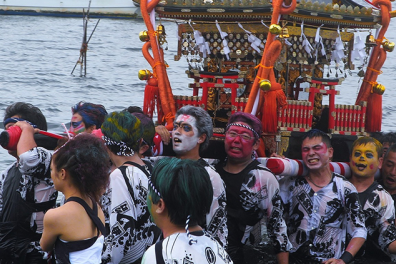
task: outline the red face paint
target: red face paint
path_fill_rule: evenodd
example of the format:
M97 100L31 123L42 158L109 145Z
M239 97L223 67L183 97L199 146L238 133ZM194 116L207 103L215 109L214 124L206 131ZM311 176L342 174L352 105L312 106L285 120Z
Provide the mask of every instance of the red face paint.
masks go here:
M328 165L332 156L333 152L332 148L328 148L319 136L314 138L307 138L303 141L302 148L302 158L306 166L311 170L316 170L321 169Z
M242 161L250 159L252 155L253 151L257 149L255 142L255 140L245 140L240 137L242 136L230 137L226 136L224 141L225 145L225 150L227 154L229 159L237 159L238 161ZM230 126L227 132L233 132L242 135L246 135L254 138L253 132L248 129L242 127L236 126ZM236 122L241 124L248 125L246 123L240 122Z

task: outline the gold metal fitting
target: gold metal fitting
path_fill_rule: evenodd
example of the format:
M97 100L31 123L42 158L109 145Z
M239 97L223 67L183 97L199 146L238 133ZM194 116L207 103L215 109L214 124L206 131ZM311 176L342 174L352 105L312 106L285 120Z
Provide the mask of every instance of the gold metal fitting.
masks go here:
M395 43L393 42L391 42L387 40L382 43L383 47L384 50L388 52L393 52L395 45Z
M370 33L366 38L366 44L365 42L366 47L372 47L377 46L377 44L373 35Z
M266 79L261 79L263 80L260 80L259 84L259 88L263 91L269 91L271 88L271 83L270 81Z
M150 40L149 39L148 31L141 31L139 34L139 38L142 42L146 42Z
M160 35L165 35L165 27L161 24L160 23L157 27L157 33Z
M281 38L288 38L290 37L289 32L287 27L283 27L279 36Z
M138 74L138 78L141 80L148 80L152 75L152 73L147 69L143 69L145 70L139 70Z
M280 34L282 29L280 25L276 24L271 24L269 28L270 33L275 35L279 35Z
M385 91L385 86L381 84L377 83L373 85L373 93L380 94L378 95L383 95Z

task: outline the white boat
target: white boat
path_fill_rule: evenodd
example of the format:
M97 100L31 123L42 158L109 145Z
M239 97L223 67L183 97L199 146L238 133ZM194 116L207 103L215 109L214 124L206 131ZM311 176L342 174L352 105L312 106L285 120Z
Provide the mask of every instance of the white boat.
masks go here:
M56 16L81 17L84 9L87 12L90 0L10 0L0 0L0 14L7 15L39 15ZM128 18L137 18L139 11L139 9L132 0L91 0L90 9L90 17L98 18L101 17Z

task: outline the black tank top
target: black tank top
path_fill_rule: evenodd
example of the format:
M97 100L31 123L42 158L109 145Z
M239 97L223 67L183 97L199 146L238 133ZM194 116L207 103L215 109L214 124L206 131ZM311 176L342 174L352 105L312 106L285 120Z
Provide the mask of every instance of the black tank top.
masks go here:
M93 209L90 208L86 202L82 199L78 197L71 197L64 202L66 203L70 201L74 201L78 203L83 206L91 220L93 221L96 226L98 231L98 235L89 239L77 241L65 242L61 241L58 237L55 243L55 253L56 263L65 264L70 264L69 255L72 252L80 251L88 248L92 246L96 241L99 235L99 230L106 237L106 231L104 226L102 222L98 216L97 217L98 210L96 202L92 201L93 203Z

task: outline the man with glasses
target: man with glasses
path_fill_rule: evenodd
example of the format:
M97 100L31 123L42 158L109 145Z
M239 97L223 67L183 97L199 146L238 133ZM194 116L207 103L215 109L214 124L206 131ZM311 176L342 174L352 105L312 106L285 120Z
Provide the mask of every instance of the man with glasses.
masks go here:
M288 263L288 252L291 246L287 236L287 227L283 218L283 208L279 191L279 185L277 180L270 170L261 165L255 158L255 152L259 147L262 130L262 125L260 120L255 116L247 113L239 112L235 112L229 119L226 129L225 140L224 140L227 157L226 162L217 164L216 169L219 173L226 184L227 206L227 223L229 232L228 241L228 252L235 264L245 263L243 251L244 244L249 240L257 245L261 240L261 232L255 232L258 236L253 234L253 230L261 229L261 221L267 217L266 222L268 236L272 241L277 258L278 263Z
M175 117L174 126L172 133L172 138L173 148L177 158L196 160L207 170L211 180L213 188L213 201L209 212L206 217L206 223L198 223L209 233L214 237L225 247L226 247L228 233L226 221L226 216L225 209L226 205L225 186L219 174L205 160L200 157L200 153L209 145L209 141L213 133L213 127L211 118L205 110L199 107L185 106L178 110Z

